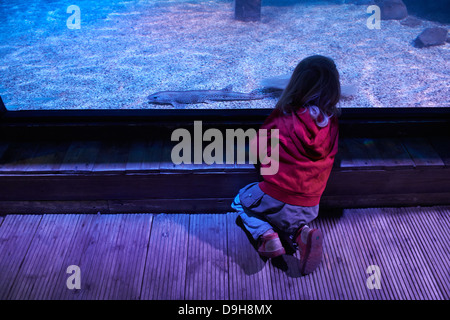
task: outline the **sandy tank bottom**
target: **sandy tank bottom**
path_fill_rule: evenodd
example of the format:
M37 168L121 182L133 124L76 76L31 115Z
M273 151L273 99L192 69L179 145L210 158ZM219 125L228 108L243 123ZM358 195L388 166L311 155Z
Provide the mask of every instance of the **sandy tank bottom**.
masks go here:
M439 24L426 20L418 27L408 27L397 21L381 21L381 30L367 28L367 6L344 4L302 4L291 6L263 6L261 22L242 22L233 20L233 1L219 1L173 2L126 3L122 10L109 12L103 18L83 24L83 10L81 28L73 31L64 26L68 15L64 7L47 11L46 21L62 21L61 27L48 31L45 23L38 28L14 35L15 30L11 28L7 40L0 45L1 61L0 93L9 109L123 109L152 108L175 109L170 105L147 104L147 96L157 91L219 89L232 85L235 92L250 92L261 88L261 81L266 78L291 73L301 59L314 54L326 55L334 59L340 72L342 85L355 85L358 89L354 98L341 101L341 107L450 107L450 44L422 49L415 48L411 42L426 28ZM270 98L262 100L190 104L188 108L203 109L272 108L277 100Z

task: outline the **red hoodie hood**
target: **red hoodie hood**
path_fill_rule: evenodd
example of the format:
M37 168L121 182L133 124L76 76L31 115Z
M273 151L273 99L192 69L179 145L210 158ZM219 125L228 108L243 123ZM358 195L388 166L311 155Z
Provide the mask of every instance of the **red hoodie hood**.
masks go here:
M338 134L337 125L337 118L334 116L329 119L329 124L325 127L319 127L306 108L302 108L295 112L284 114L281 110L275 109L262 126L263 129L280 129L280 140L284 140L285 143L294 146L300 154L313 161L323 159L328 156L334 146Z
M300 153L312 160L318 160L323 159L328 156L333 146L337 132L334 125L328 125L322 128L318 126L316 122L311 116L308 110L303 108L297 112L290 115L291 119L287 123L292 127L286 132L290 133L290 137ZM336 117L332 117L329 122L333 122Z

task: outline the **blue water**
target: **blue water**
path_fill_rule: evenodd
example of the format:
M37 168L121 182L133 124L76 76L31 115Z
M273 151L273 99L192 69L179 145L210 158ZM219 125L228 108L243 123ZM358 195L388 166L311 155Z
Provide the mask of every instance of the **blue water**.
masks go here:
M30 66L34 64L37 68L42 67L53 71L53 78L61 76L59 66L64 64L78 54L79 59L90 54L76 44L94 31L113 25L114 21L107 18L110 14L135 11L141 9L141 1L105 0L79 0L75 1L53 0L36 0L27 2L15 0L8 0L0 3L0 49L0 58L10 54L17 54L21 51L34 48L35 54L26 54L21 62L25 65ZM0 93L5 102L16 101L17 90L7 90L23 80L28 83L31 79L26 79L30 74L18 64L9 64L9 74L13 76L0 82ZM46 95L42 96L37 95L34 99L29 99L24 103L18 105L6 103L8 109L39 109L41 103L54 100L60 92L56 89L46 89ZM81 26L80 30L67 28L67 21L73 12L67 13L67 8L72 4L77 4L81 12ZM73 46L69 46L71 52L63 50L58 39L65 39L73 42ZM145 1L144 4L146 9L156 6L164 5L166 1ZM95 68L88 66L77 70L77 74L96 72ZM75 101L67 102L56 108L76 107L77 105ZM58 85L51 79L41 76L42 82L46 82L52 87ZM39 90L36 85L25 85L20 88L30 88L32 92ZM54 45L41 46L47 39L55 39ZM96 64L101 65L101 60L107 58L108 54L103 55ZM93 83L81 83L76 84L88 86ZM115 53L110 51L110 55Z
M290 73L301 59L311 54L322 54L332 57L338 65L343 85L356 85L359 93L351 100L343 102L343 107L402 107L420 106L431 107L448 106L449 88L442 85L450 80L448 73L449 44L422 50L412 47L411 42L424 28L439 25L447 27L445 19L447 12L437 12L432 5L424 6L423 12L414 0L405 0L419 19L431 19L437 16L436 21L424 20L418 27L404 27L397 21L384 22L381 30L368 30L366 6L354 6L352 0L263 0L262 18L260 22L245 23L233 20L233 0L182 0L152 1L86 0L68 1L58 0L10 1L0 0L0 93L8 109L167 108L148 104L146 97L154 92L166 90L219 89L232 85L235 91L248 92L259 89L262 79ZM192 105L193 108L272 108L275 101L270 100ZM65 11L71 5L77 5L81 11L81 29L69 29L66 23L71 14Z

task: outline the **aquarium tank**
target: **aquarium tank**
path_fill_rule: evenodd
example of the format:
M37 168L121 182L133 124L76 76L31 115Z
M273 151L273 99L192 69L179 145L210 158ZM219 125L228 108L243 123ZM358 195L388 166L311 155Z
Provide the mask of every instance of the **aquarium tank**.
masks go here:
M450 0L347 0L343 1L283 0L109 0L0 0L0 94L8 110L141 109L244 109L273 108L296 65L304 58L317 54L331 57L339 68L342 91L341 108L355 108L450 107L450 42L448 32L450 21Z

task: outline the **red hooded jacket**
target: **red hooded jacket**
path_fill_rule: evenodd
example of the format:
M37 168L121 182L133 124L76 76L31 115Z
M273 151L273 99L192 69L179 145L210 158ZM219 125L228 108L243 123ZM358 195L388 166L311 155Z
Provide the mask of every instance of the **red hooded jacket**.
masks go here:
M276 108L262 125L261 129L268 129L267 134L269 138L267 145L269 157L271 155L270 146L270 129L279 129L279 165L278 170L275 174L263 175L263 181L259 183L261 190L272 197L287 204L303 206L314 206L318 204L324 190L332 168L335 156L338 150L338 121L336 116L331 117L327 126L322 128L318 126L307 109L301 108L296 112L285 114ZM261 167L271 167L270 163L261 165Z

